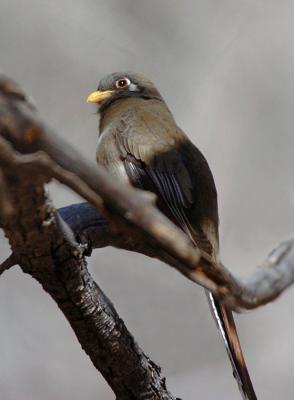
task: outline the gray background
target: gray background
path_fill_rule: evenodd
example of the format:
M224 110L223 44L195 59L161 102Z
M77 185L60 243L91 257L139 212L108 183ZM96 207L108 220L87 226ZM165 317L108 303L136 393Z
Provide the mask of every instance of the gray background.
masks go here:
M282 240L292 235L294 198L293 184L294 68L294 4L292 0L145 0L70 1L66 0L0 0L0 33L1 69L21 83L34 98L43 117L55 127L60 134L92 160L95 156L97 118L93 108L85 103L85 98L105 73L124 69L142 72L156 82L181 126L205 154L212 168L218 189L221 221L221 256L235 274L248 275L265 257L269 250ZM108 248L95 252L89 263L92 274L113 301L127 325L146 352L162 366L169 388L178 396L186 400L205 399L240 399L237 388L233 380L223 345L210 315L202 290L166 266L142 256ZM0 400L42 400L114 399L112 392L81 350L69 326L53 302L32 279L15 268L0 279ZM293 317L294 297L292 288L272 305L237 317L240 334L250 370L260 399L293 399L294 347L293 343L294 327ZM56 207L79 201L73 193L56 184L51 184L50 189ZM1 259L9 253L6 240L1 238Z

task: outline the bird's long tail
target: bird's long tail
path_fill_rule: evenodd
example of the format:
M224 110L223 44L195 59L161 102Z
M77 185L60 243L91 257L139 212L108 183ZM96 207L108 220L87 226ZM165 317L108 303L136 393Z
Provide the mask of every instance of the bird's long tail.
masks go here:
M232 312L224 305L217 300L211 293L206 291L212 313L223 338L226 348L233 370L233 374L238 383L239 389L244 400L257 400L257 397L255 393L243 355L234 320Z

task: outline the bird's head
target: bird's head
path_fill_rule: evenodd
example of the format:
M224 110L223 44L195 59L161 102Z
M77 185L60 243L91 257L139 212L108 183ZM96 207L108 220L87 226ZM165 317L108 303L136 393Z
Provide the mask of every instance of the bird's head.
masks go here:
M140 74L128 72L117 72L106 76L99 82L97 90L93 92L88 96L87 101L89 103L95 103L99 105L99 111L101 111L118 99L130 97L139 97L147 99L162 99L158 91L153 83Z

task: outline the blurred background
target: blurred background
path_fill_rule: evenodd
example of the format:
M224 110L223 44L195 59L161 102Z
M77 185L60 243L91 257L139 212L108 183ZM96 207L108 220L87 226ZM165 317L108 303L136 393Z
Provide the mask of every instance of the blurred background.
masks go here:
M175 115L177 121L206 156L212 168L218 189L221 224L221 258L234 274L246 276L263 261L268 252L281 241L293 235L294 217L293 158L294 134L294 28L294 3L290 0L100 0L71 1L67 0L0 0L0 32L1 70L20 83L34 99L42 116L66 139L90 160L95 158L97 119L93 108L84 102L88 93L96 88L99 79L107 73L119 70L131 70L142 72L155 82ZM231 400L240 398L222 342L210 315L202 289L189 282L177 272L157 261L135 254L109 248L95 251L89 262L91 273L112 300L124 321L146 353L162 367L169 388L173 394L186 400L205 399ZM0 282L0 400L89 400L94 398L114 400L114 395L80 347L67 322L51 299L34 280L14 268L2 276ZM276 303L236 317L247 362L260 400L293 399L294 343L294 289L290 289ZM72 193L56 183L48 187L58 208L81 200ZM10 253L5 237L1 237L0 247L2 260Z

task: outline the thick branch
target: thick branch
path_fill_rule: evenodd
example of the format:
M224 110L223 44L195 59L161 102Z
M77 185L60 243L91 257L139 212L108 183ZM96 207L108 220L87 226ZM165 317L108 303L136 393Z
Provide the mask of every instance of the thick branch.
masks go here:
M276 299L283 291L293 283L294 279L294 240L292 239L282 243L270 253L265 262L248 278L239 281L239 293L229 293L226 298L232 304L236 307L242 307L248 309L256 308ZM157 258L169 264L177 267L177 261L158 249L153 248L145 242L138 246L130 246L129 242L122 236L117 236L111 233L107 220L93 207L87 203L80 203L59 209L59 212L81 241L88 244L90 249L111 246L142 253L151 257Z
M56 212L45 196L44 185L49 179L44 169L32 168L30 155L22 156L14 151L12 147L2 139L1 154L1 161L3 180L9 193L10 215L1 216L1 225L9 241L14 255L2 264L1 270L10 268L16 260L24 272L29 274L39 282L55 301L71 325L81 345L91 359L96 368L102 373L119 400L149 399L160 400L176 400L166 389L165 379L160 376L160 368L147 357L137 344L116 312L110 301L94 281L88 271L84 256L84 247L78 244L70 228ZM17 129L18 118L11 118L15 111L14 102L21 97L15 91L15 86L9 86L4 89L9 91L12 101L4 102L0 94L0 129L2 135L9 135L10 129L15 133ZM10 110L12 114L7 113L7 103Z
M18 255L17 261L24 272L29 274L37 280L56 302L72 327L81 345L91 359L96 368L101 372L118 398L122 400L141 399L175 400L167 390L164 379L160 375L160 368L153 363L144 353L137 344L118 315L110 301L94 281L88 271L83 252L83 248L74 241L69 225L62 222L60 216L56 219L56 213L45 197L42 182L37 180L32 180L29 173L11 168L4 173L9 184L15 217L4 226L5 233L9 240L13 252ZM12 262L8 262L6 266L11 266Z

